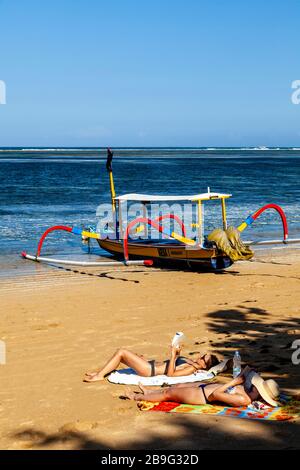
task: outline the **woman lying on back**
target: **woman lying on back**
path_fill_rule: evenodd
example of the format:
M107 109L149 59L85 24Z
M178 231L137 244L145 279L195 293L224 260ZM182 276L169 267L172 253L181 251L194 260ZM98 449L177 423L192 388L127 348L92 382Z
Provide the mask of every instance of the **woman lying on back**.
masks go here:
M209 353L203 355L199 355L193 360L180 356L181 349L177 347L171 347L171 354L170 359L163 362L159 362L152 360L147 360L142 356L140 356L126 349L119 349L106 364L103 368L95 372L86 373L83 381L90 382L104 380L105 376L118 368L121 363L135 370L138 375L146 377L166 374L165 375L174 377L181 376L186 376L200 370L207 370L219 363L219 362L216 356Z
M222 403L233 407L248 406L253 402L261 399L273 407L278 406L279 390L278 384L273 379L265 380L247 366L238 377L233 379L225 384L217 383L204 383L182 384L176 385L156 391L157 390L150 390L140 385L141 393L127 392L127 397L136 401L146 401L155 402L170 401L179 403L199 405L215 403Z

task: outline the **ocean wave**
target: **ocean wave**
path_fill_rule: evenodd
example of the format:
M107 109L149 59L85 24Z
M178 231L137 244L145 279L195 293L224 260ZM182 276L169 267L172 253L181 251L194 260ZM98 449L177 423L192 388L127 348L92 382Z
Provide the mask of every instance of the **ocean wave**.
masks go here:
M134 153L138 152L143 153L149 153L147 152L158 153L167 152L172 154L179 151L188 152L203 152L207 151L212 152L223 152L256 151L300 151L300 147L279 147L257 146L243 146L239 147L138 147L134 148L120 147L113 147L114 152ZM55 153L59 152L64 153L70 153L74 152L79 153L92 153L90 152L106 153L106 148L102 147L51 147L47 148L41 147L26 148L12 147L1 147L0 150L1 153L33 153Z

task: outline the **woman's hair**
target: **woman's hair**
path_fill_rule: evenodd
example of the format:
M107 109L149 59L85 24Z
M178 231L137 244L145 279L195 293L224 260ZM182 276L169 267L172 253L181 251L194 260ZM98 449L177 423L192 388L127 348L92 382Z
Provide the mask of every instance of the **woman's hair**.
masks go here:
M211 363L210 368L215 366L220 363L220 362L216 355L212 354L211 357Z
M208 354L210 355L210 360L208 365L207 363L207 369L209 369L213 367L218 364L219 364L220 361L219 360L216 355L208 353L206 353L205 355L204 353L202 357L201 355L201 359L205 359L203 358Z

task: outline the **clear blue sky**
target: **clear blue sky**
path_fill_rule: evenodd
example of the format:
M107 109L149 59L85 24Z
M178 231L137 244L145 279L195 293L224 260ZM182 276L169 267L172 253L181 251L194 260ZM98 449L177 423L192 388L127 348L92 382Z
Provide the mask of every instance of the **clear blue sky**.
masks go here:
M7 83L7 105L0 105L0 146L204 146L283 145L300 146L300 106L291 103L291 82L300 78L299 54L300 34L300 2L296 0L185 0L42 0L0 0L0 79Z

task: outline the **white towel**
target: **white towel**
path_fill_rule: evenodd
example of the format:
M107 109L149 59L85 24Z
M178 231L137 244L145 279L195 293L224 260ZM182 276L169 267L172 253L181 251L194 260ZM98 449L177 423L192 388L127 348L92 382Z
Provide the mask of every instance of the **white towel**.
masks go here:
M125 369L113 372L108 376L108 380L113 383L119 384L136 385L140 384L147 386L160 386L164 384L172 385L179 383L186 383L206 381L212 379L216 375L221 372L225 369L228 361L228 359L226 359L208 371L198 371L192 374L186 376L170 377L166 375L160 375L149 377L145 377L137 375L133 369Z
M170 377L166 375L160 375L149 377L145 377L137 375L134 370L130 369L126 369L118 371L112 373L108 376L108 380L113 383L122 384L128 384L137 385L140 383L146 386L160 386L164 384L172 385L172 384L193 382L200 381L205 381L210 379L214 377L214 373L204 372L199 372L186 376Z

